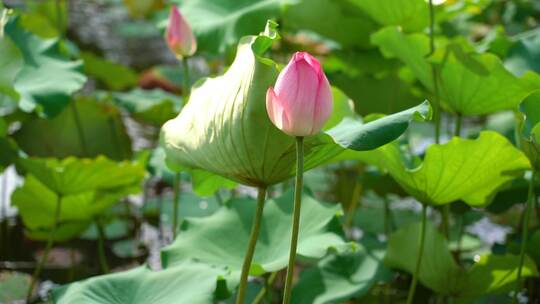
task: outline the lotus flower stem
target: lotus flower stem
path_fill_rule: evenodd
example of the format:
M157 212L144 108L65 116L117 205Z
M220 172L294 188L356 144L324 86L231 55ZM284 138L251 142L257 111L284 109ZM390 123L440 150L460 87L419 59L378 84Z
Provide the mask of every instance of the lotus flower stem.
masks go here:
M100 265L102 273L106 274L110 271L109 270L105 253L105 247L104 249L105 244L106 236L104 228L102 222L98 219L96 219L95 222L97 227L98 233L98 252Z
M296 143L297 161L295 187L294 199L293 220L292 232L289 259L286 277L283 304L287 304L290 303L292 291L292 282L294 275L294 269L296 254L299 230L302 192L303 182L303 163L304 151L303 137L298 136L296 139Z
M41 273L42 269L48 258L49 253L53 245L54 239L60 217L61 209L61 202L62 196L58 195L53 222L53 226L48 238L46 246L40 261L35 269L27 292L26 299L26 303L30 303L30 300L32 296L32 292L38 278Z
M238 292L236 300L236 304L244 304L244 301L247 289L247 281L249 274L254 253L259 233L263 212L266 194L266 188L260 186L258 189L257 203L255 217L252 225L250 237L246 254L244 258Z
M529 183L528 197L524 217L524 223L522 227L521 247L520 252L518 270L515 290L513 296L513 303L517 303L517 296L521 288L521 278L527 244L529 223L531 210L533 205L535 194L534 190L535 176L535 172L534 170Z
M176 172L174 176L173 183L173 219L172 229L173 233L173 239L176 238L177 234L178 226L178 211L180 196L180 181L181 179L180 172Z
M424 248L425 235L427 220L427 205L422 203L422 221L420 234L419 239L418 251L416 264L410 288L409 289L407 300L406 304L412 304L413 302L416 287L421 266Z

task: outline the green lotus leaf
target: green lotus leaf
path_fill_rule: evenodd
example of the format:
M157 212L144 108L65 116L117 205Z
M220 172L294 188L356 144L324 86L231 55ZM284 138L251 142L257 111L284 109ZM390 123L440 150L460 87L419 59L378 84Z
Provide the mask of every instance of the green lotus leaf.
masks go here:
M404 34L394 27L387 27L372 35L372 42L377 45L385 56L391 58L396 57L405 63L426 88L433 92L433 79L430 61L435 63L438 76L438 92L443 105L447 110L464 115L480 115L515 108L530 94L540 89L540 77L532 73L528 73L519 79L506 70L498 57L490 53L476 54L467 43L461 40L447 41L440 41L437 51L429 58L425 58L429 53L429 38L422 34Z
M520 138L521 148L530 160L536 171L540 170L540 92L536 92L525 99L520 107L521 112L516 114L521 135Z
M138 183L118 188L106 190L88 190L61 196L60 204L61 205L58 230L54 233L55 240L62 241L70 239L83 232L94 219L94 217L101 213L119 201L121 198L133 193L140 191ZM23 185L14 191L11 198L12 204L17 207L30 237L36 239L47 239L54 222L54 218L59 196L32 175L27 175Z
M173 168L187 167L203 169L218 174L247 185L262 186L272 185L294 175L295 151L294 138L286 135L275 127L270 121L266 112L265 101L266 90L273 84L278 74L277 65L270 60L261 56L279 36L275 31L276 23L269 22L265 32L256 37L250 36L242 39L238 48L236 59L226 73L219 77L200 81L192 90L189 102L175 119L169 121L162 127L162 145L166 151L168 165ZM380 120L363 124L358 120L346 120L327 132L314 136L307 137L305 141L305 168L309 169L328 161L348 148L358 150L373 149L396 139L405 129L411 119L420 117L427 118L430 112L429 104L425 103L408 111L392 115ZM351 112L339 110L332 115L349 116ZM338 108L342 108L344 98L338 94L337 102ZM328 128L341 119L334 116Z
M344 1L326 0L302 0L287 6L282 15L283 24L286 29L302 31L310 31L335 42L346 48L348 47L371 48L369 41L369 35L378 28L377 24L366 15L366 13L359 8ZM319 22L322 20L326 22Z
M399 26L405 31L411 32L420 31L428 26L429 18L429 8L427 4L424 0L388 0L384 1L374 0L345 0L360 8L381 25L386 26L390 25Z
M122 90L136 85L138 80L137 73L133 70L123 65L109 61L90 52L81 52L81 58L84 62L84 70L87 75L95 78L105 84L110 90Z
M218 1L211 4L210 6L206 0L185 1L187 0L172 0L179 5L180 9L190 25L197 39L198 47L201 50L213 54L225 52L236 43L243 36L252 34L256 34L258 28L264 24L266 20L279 17L283 6L287 3L296 1L292 0L252 0Z
M12 271L0 271L0 302L5 303L11 303L18 302L24 299L27 291L30 285L31 279L31 275L25 273Z
M3 73L0 73L0 98L8 98L15 100L19 100L19 95L13 86L13 84L18 74L23 67L24 63L22 55L16 44L7 36L0 36L0 69Z
M60 304L67 303L108 304L123 304L127 303L138 304L145 304L149 303L156 304L182 303L199 304L213 304L214 294L218 284L216 277L225 274L223 270L199 264L185 264L180 266L159 271L152 271L146 266L141 266L131 270L91 278L54 289L52 293L54 303Z
M79 159L71 157L61 160L53 159L31 158L20 159L19 164L25 171L55 193L61 195L78 194L83 192L101 190L105 191L110 190L117 190L126 187L138 186L142 181L145 175L144 167L141 163L121 162L116 162L101 156L94 159Z
M422 262L419 274L419 281L425 286L441 294L454 296L458 298L469 299L478 297L488 294L494 294L508 291L515 286L517 278L517 267L519 260L518 256L509 254L503 255L488 254L480 256L479 260L469 269L464 269L457 265L449 249L448 240L429 223L426 227L425 243ZM418 250L418 239L421 227L421 223L414 223L400 229L390 236L385 261L386 265L412 273L415 269ZM537 272L533 261L528 257L526 257L523 270L522 277L537 276Z
M422 262L418 279L425 286L441 294L454 294L458 291L457 286L459 281L464 274L461 268L456 264L447 244L445 237L441 234L428 222L426 226L425 239ZM418 239L421 227L421 223L417 222L408 225L401 228L391 235L388 241L387 253L385 257L385 264L389 267L404 270L412 274L415 269L418 252Z
M123 92L113 93L113 100L121 107L131 113L133 117L143 122L151 124L156 126L160 126L168 120L174 118L180 110L183 103L182 98L159 89L147 90L142 90L137 88L125 93Z
M519 176L526 170L530 168L530 163L526 156L512 145L504 136L492 131L483 131L477 139L473 140L454 137L449 143L432 145L427 150L423 162L409 165L403 161L407 158L402 153L397 143L390 144L373 151L351 153L346 158L362 160L385 170L411 195L421 202L436 205L444 205L461 199L471 206L483 206L489 203L496 191L502 186Z
M78 97L70 102L61 113L51 119L33 117L25 121L21 128L12 135L22 150L30 156L64 158L69 156L84 157L95 157L102 155L115 160L121 160L130 159L132 155L131 146L131 140L127 133L120 111L113 105L91 97Z
M378 282L391 278L392 272L383 265L383 260L385 252L384 248L384 244L374 241L364 242L359 244L355 253L329 256L320 261L316 266L302 271L299 281L294 287L291 302L299 304L310 304L341 303L353 297L360 297L365 294Z
M7 92L10 96L19 102L19 107L27 112L36 111L41 115L51 117L59 113L70 102L70 95L82 88L86 80L85 76L79 72L82 65L80 61L71 61L62 53L58 40L44 40L24 30L19 24L19 18L12 18L5 26L5 36L2 40L10 39L20 52L23 62L22 67L18 68L19 56L15 56L16 60L10 65L9 73L5 77L14 81L11 84L20 98L14 98L13 92ZM0 54L4 55L6 51L1 49ZM5 47L7 43L3 42L1 46ZM11 55L12 51L6 54ZM0 59L1 62L7 59Z
M192 260L211 265L225 267L231 271L231 280L228 287L233 287L239 279L244 255L248 244L253 217L256 205L253 199L233 199L212 215L200 218L187 218L182 225L182 230L172 244L162 250L162 262L164 268L169 268L187 261ZM283 269L287 266L288 259L289 245L284 236L291 234L292 207L290 203L293 196L292 190L277 199L270 199L265 202L261 228L250 272L254 276ZM302 200L303 207L301 211L300 232L298 246L298 254L301 259L316 259L325 256L329 250L341 251L350 249L350 245L345 242L338 219L341 209L340 205L317 202L311 195L304 193Z
M500 294L509 292L515 288L519 262L519 256L510 254L500 255L482 255L468 271L465 279L459 283L459 296L462 298L473 298L480 297L486 294ZM535 264L531 258L526 255L524 261L522 269L522 278L534 276L538 277L538 272Z

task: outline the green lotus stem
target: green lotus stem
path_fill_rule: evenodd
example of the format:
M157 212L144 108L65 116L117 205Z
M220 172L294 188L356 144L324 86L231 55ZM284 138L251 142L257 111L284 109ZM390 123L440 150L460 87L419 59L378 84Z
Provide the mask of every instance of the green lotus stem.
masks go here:
M427 205L422 203L422 221L420 234L420 238L418 246L418 252L415 270L413 274L413 278L409 290L406 304L412 304L418 280L419 273L420 271L423 254L424 249L425 233L427 221Z
M63 37L64 33L62 23L63 25L62 14L62 9L61 5L62 0L56 0L55 6L56 12L55 10L56 16L57 27L59 38L59 39L63 39Z
M107 273L109 272L109 269L105 253L105 245L106 235L105 230L102 223L99 219L96 219L95 222L97 227L98 233L98 252L100 265L102 273L106 274Z
M304 154L303 137L296 137L296 148L297 156L296 154L297 161L295 187L294 199L293 220L292 232L289 259L286 277L283 304L289 304L292 292L292 282L294 275L294 269L296 254L299 230L301 205L301 199L303 183L303 160Z
M455 136L459 137L461 132L462 122L462 115L458 113L456 116L455 127L454 132L454 136Z
M174 195L173 198L173 238L176 238L177 234L178 226L178 210L179 206L180 190L180 174L181 173L177 172L174 177L173 182Z
M441 223L441 228L442 232L446 239L450 238L449 237L449 220L450 208L450 204L446 204L440 209L441 213L442 220Z
M271 295L270 291L269 293L270 288L274 281L277 276L278 272L272 272L265 280L265 285L259 292L253 301L252 304L258 304L262 302L266 295ZM268 301L266 302L271 303L271 299L267 299Z
M353 191L347 214L347 217L345 223L345 227L350 228L354 219L355 211L357 208L361 193L362 187L361 183L357 182L356 181Z
M184 99L184 104L186 103L189 96L190 90L190 74L188 61L188 57L184 57L182 61L183 75L183 86L182 90Z
M258 189L257 203L255 217L252 225L250 237L245 257L244 258L241 275L236 301L236 304L244 304L244 301L247 289L247 282L256 245L260 229L262 219L265 200L266 194L266 188L260 186Z
M435 100L433 109L434 107L433 117L435 125L435 142L438 144L440 141L440 130L441 126L440 119L440 109L438 89L437 74L435 65L431 62L431 67L433 83L434 97ZM429 33L430 51L427 56L430 56L434 54L436 49L435 46L434 34L435 20L435 12L433 2L433 0L429 0L429 16L430 20L429 29Z
M89 157L86 139L82 125L77 107L77 103L76 101L72 101L72 110L76 127L78 133L82 151L85 157Z
M535 195L534 190L535 177L536 173L533 171L529 184L528 197L524 217L524 223L522 227L521 247L520 251L518 271L515 290L513 296L513 303L517 303L517 296L521 287L521 278L527 244L530 215Z
M388 240L393 228L390 204L388 197L385 194L383 204L384 202L384 228L386 239Z
M61 202L62 196L58 195L55 211L53 222L53 226L48 238L46 246L43 254L40 261L35 269L27 292L26 299L26 303L30 303L31 295L32 297L32 292L36 283L37 279L41 273L42 269L48 258L49 253L53 245L54 239L60 217L61 209Z
M7 172L4 171L2 178L2 191L0 194L0 222L1 220L0 227L0 245L2 245L2 248L9 248L8 244L10 243L7 241L8 236L7 215L6 207L7 203L7 182L8 178L7 176ZM0 258L3 258L4 250L0 254ZM7 259L8 255L7 250L5 252L5 258Z
M178 229L178 212L180 201L180 196L181 186L180 188L181 179L180 172L176 172L173 183L174 198L173 203L173 238L176 238ZM182 87L184 105L187 100L189 95L190 81L188 59L188 57L184 57L181 61L183 70L183 89Z

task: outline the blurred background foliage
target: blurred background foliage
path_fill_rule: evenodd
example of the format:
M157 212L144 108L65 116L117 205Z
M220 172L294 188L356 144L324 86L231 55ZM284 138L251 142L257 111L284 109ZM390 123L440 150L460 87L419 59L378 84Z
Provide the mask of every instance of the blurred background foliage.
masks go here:
M458 135L475 138L484 129L498 132L519 146L522 131L517 127L514 110L520 105L526 116L523 129L527 137L540 119L540 1L530 0L434 0L434 53L429 46L430 7L425 0L37 0L4 0L1 5L0 62L0 215L0 303L23 299L55 218L60 218L55 246L47 258L41 280L32 293L35 301L74 301L79 292L91 286L104 291L112 280L119 280L118 303L126 303L126 292L144 284L146 290L134 303L148 303L157 298L185 303L210 303L214 301L231 301L237 268L254 206L253 190L201 169L182 173L179 219L182 223L179 241L159 252L172 241L174 173L166 166L164 152L159 146L159 127L180 112L185 102L184 73L162 38L170 5L177 4L192 27L198 42L198 52L189 62L191 85L202 77L219 75L231 65L240 37L261 33L268 18L277 21L282 38L266 54L278 63L285 63L294 51L305 50L320 58L337 98L353 103L355 113L368 119L367 114L390 114L411 108L425 99L442 101L440 140L445 143L455 132L454 115L463 116ZM312 240L300 247L302 273L293 293L293 303L399 303L405 299L414 256L404 251L416 242L420 205L404 191L387 161L365 153L306 172L307 228ZM520 240L518 230L524 225L521 205L527 198L527 178L520 177L504 181L486 208L474 208L459 200L451 205L452 224L446 240L434 231L442 219L435 207L429 215L435 225L427 231L432 269L421 273L416 303L432 303L454 299L468 303L507 303L515 282L515 273L505 278L522 241L530 244L523 275L528 277L522 297L534 303L540 299L540 284L535 265L540 265L540 208L536 202L529 240ZM252 300L266 288L266 304L278 301L283 278L280 236L285 235L290 213L286 204L292 180L272 187L266 217L278 223L268 234L255 275L263 275L249 284ZM433 123L414 123L395 145L413 169L435 139ZM50 297L47 292L55 287L105 273L133 269L61 287ZM173 262L197 257L215 266L228 266L230 271L206 265ZM441 81L436 97L431 73L431 63L439 69ZM452 285L440 281L450 273L456 274ZM523 150L535 151L532 139ZM192 288L200 291L194 295L181 292ZM55 202L63 202L64 209L55 210ZM94 303L116 303L104 298ZM210 245L229 251L224 255Z

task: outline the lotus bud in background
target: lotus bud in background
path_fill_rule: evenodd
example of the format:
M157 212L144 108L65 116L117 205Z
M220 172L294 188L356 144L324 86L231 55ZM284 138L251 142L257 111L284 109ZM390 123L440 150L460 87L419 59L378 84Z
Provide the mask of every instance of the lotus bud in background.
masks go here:
M278 128L288 135L302 137L316 134L321 130L325 123L330 117L333 107L333 101L331 87L317 59L305 52L296 52L288 64L279 75L274 88L270 87L267 91L266 100L266 108L271 121Z
M181 14L179 10L176 6L172 6L170 11L169 22L166 31L166 41L170 49L178 58L182 58L192 56L196 52L197 46L196 40L190 27L187 22Z

